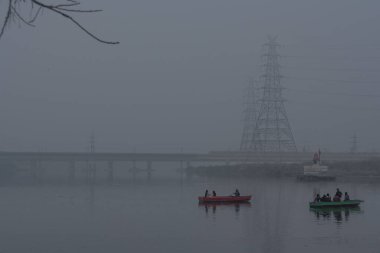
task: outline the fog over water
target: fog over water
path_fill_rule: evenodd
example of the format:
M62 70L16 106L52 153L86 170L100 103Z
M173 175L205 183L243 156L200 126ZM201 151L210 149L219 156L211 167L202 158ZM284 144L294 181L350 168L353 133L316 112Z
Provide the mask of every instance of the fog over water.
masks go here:
M356 134L359 152L379 151L380 95L380 32L380 1L358 0L315 1L295 0L281 1L269 0L117 1L83 0L82 9L104 9L99 13L72 13L81 24L96 35L107 40L120 41L120 45L107 45L99 43L62 17L46 10L42 12L33 28L17 22L7 25L0 45L0 253L83 252L153 252L284 253L319 252L374 253L380 248L379 160L361 161L367 154L334 154L320 167L320 152L315 153L314 161L317 165L308 167L310 173L297 178L308 180L319 173L332 182L300 182L295 179L304 171L300 160L304 160L308 153L284 155L240 154L234 158L228 152L197 156L187 152L238 151L242 132L243 92L251 79L259 80L263 70L263 45L270 36L276 36L279 45L283 92L287 114L299 151L332 151L348 151ZM352 199L364 200L359 207L316 210L308 206L316 193L333 195L337 187L348 192ZM212 205L198 204L198 198L207 190L216 191L218 196L230 196L238 188L242 195L252 195L251 203ZM91 154L16 154L1 151L63 151L72 152L95 151ZM97 154L101 152L180 152L185 154ZM8 0L0 0L0 22L6 18ZM20 4L22 13L28 13L28 9L22 9L26 1L11 0ZM38 0L45 3L56 3L62 0ZM334 160L353 158L351 162ZM237 164L236 159L244 159L243 164Z
M77 15L78 19L91 31L103 38L120 41L121 45L111 46L99 44L60 17L46 11L38 20L35 28L12 24L0 42L0 105L1 111L0 150L85 151L91 131L95 132L98 151L126 151L173 152L182 149L186 152L205 152L211 150L237 150L242 128L241 122L243 91L251 77L259 79L261 47L268 35L277 35L280 48L284 90L288 115L299 150L303 148L348 151L352 134L357 133L360 151L372 151L378 149L379 103L380 90L379 86L380 36L377 32L379 2L344 0L336 1L214 1L101 1L83 2L83 8L104 9L102 13ZM0 1L1 20L4 15L6 1Z
M365 198L365 202L358 208L344 209L311 210L307 205L315 189L332 193L336 186L335 182L314 184L302 183L295 183L294 179L263 179L181 178L178 173L169 177L158 173L150 179L142 175L110 185L103 184L53 185L47 180L44 185L1 186L0 231L0 250L4 252L108 252L206 252L210 251L243 253L244 252L319 252L324 251L373 253L379 248L379 219L377 218L380 208L377 200L380 189L378 184L339 182L340 189L349 192L352 198ZM195 196L202 194L205 187L215 190L219 194L228 194L232 192L237 184L242 194L253 193L253 199L251 203L223 205L199 205Z

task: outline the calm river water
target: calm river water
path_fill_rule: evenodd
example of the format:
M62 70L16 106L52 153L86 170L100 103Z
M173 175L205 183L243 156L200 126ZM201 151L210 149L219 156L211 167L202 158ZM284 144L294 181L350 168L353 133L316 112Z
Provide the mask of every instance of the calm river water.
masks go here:
M0 252L8 253L15 252L74 252L121 252L216 252L220 253L259 252L362 252L380 252L380 201L380 183L333 182L329 183L299 183L292 179L265 179L181 178L178 173L173 172L174 176L153 176L149 179L141 175L135 179L116 182L111 185L100 183L95 185L81 184L72 185L47 183L34 185L4 185L0 187ZM352 197L365 200L359 209L333 210L319 213L309 210L308 203L315 189L332 194L337 186L343 191L348 191ZM197 196L203 194L205 189L214 190L220 195L232 193L237 186L242 194L253 194L252 204L230 205L198 205Z

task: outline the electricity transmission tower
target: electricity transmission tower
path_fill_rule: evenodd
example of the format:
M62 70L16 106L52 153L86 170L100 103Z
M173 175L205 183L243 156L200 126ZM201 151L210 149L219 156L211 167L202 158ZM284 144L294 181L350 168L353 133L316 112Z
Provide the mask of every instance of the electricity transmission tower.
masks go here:
M351 139L351 143L350 152L352 153L356 153L357 151L358 141L356 133L355 132Z
M243 122L244 120L243 126L243 130L240 147L240 151L249 151L250 149L250 144L252 140L255 127L256 124L257 110L258 105L257 105L255 80L250 80L248 86L245 91L244 94L244 101Z
M264 72L261 77L262 77L263 85L262 98L260 101L260 107L257 114L255 126L249 148L249 150L260 152L286 152L297 151L296 145L284 105L284 100L282 96L282 92L283 88L281 84L280 66L278 61L280 56L277 51L279 45L276 40L276 37L269 37L268 42L264 44L265 53L262 56L265 61L264 66Z
M87 168L86 175L87 179L94 179L96 176L96 163L93 158L92 155L96 154L95 153L95 134L92 132L90 136L89 145L89 151L90 155L88 160L87 161Z
M95 134L92 132L90 136L90 153L95 153Z

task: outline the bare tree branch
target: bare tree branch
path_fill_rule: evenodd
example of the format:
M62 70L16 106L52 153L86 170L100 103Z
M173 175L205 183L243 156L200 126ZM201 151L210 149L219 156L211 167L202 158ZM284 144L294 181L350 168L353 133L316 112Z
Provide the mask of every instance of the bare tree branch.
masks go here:
M73 3L65 4L60 4L54 6L56 7L68 7L80 5L80 3L78 2L71 2Z
M66 0L67 3L54 4L50 5L39 1L40 0L9 0L8 5L8 10L6 14L5 18L1 26L0 39L4 35L5 27L12 21L19 20L24 23L30 26L35 26L33 24L41 12L41 10L46 9L58 14L59 14L65 18L68 19L84 32L94 39L102 43L109 44L119 44L119 42L109 41L101 39L97 36L88 30L83 26L72 16L68 13L90 13L99 12L103 10L85 10L74 8L80 5L80 2L76 0ZM25 4L26 2L30 2L32 6L31 7L32 11L34 6L38 6L37 10L30 20L24 18L18 10L21 9L21 5Z
M33 24L31 23L33 22L27 21L20 15L16 9L12 6L12 8L13 14L14 12L19 19L20 20L27 25L34 27L36 26Z
M5 21L4 19L3 24L1 28L0 35L0 39L3 35L5 30L6 25L8 24L11 17L12 11L12 0L9 0L8 6L8 10L6 15L5 17Z
M33 23L34 23L38 16L39 16L40 12L42 9L42 7L39 7L33 18L28 22Z
M70 9L59 7L55 8L62 11L73 12L89 13L96 12L100 12L103 10L84 10L74 9Z

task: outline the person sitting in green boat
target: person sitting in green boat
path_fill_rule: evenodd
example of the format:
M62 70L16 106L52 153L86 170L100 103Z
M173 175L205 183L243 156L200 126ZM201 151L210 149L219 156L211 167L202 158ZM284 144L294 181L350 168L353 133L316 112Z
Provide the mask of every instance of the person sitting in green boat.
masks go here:
M321 197L320 202L328 202L328 198L326 194L325 194Z
M320 202L321 200L320 194L317 194L314 200L314 202Z
M343 194L342 193L339 189L338 187L336 190L336 193L333 199L334 202L340 202Z
M334 202L340 202L341 200L341 198L337 195L335 195L333 199Z
M323 195L321 199L319 200L322 202L331 202L331 197L328 192L327 195Z
M349 201L350 199L350 198L347 192L345 192L344 199L344 201Z
M343 194L342 193L339 189L338 187L336 190L336 192L335 196L339 196L337 197L341 198Z

